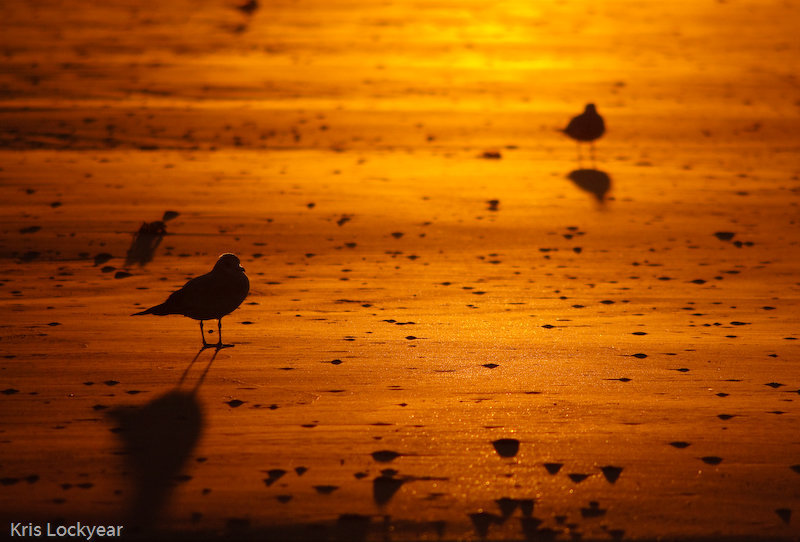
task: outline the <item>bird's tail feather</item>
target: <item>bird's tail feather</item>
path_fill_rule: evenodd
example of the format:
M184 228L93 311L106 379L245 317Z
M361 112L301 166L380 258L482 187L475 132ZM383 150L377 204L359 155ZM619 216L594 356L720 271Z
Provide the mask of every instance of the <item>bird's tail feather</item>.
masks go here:
M151 307L143 311L131 314L131 316L145 315L149 314L158 315L165 315L170 313L165 309L163 302L162 304Z

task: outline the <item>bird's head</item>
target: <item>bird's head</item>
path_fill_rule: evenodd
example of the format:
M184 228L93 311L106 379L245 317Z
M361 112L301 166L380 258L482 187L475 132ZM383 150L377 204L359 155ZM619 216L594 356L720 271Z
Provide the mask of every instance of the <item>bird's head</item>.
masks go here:
M585 112L588 113L596 113L596 109L595 104L591 103L588 103L585 107Z
M229 253L225 253L220 256L214 267L214 271L224 271L229 272L244 273L245 270L241 264L239 258L235 254Z

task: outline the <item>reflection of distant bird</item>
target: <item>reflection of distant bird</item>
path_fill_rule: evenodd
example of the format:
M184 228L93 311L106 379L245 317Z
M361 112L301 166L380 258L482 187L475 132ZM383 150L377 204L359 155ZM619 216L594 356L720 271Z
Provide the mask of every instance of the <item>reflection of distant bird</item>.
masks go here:
M152 314L159 316L173 314L180 314L199 321L204 347L210 346L223 347L221 332L221 318L237 309L249 293L249 281L237 255L228 253L221 255L210 273L191 279L179 290L171 294L165 302L135 314L140 315ZM213 319L218 319L218 342L215 346L207 343L203 329L203 321Z
M577 186L583 190L594 195L598 202L602 205L605 201L605 197L611 186L611 179L608 174L602 171L593 169L578 169L569 173L567 177Z
M573 118L563 132L578 143L578 157L579 165L581 160L580 149L580 142L589 142L591 146L591 156L594 164L594 141L602 136L605 131L605 126L603 118L598 114L594 104L590 103L586 105L583 113Z
M241 5L237 6L237 9L241 11L246 15L250 16L259 8L259 4L257 0L248 0L247 2Z
M148 263L152 260L156 250L163 238L167 233L165 224L162 220L148 223L146 222L142 224L139 230L135 235L126 257L126 265L129 266L137 262L142 266Z

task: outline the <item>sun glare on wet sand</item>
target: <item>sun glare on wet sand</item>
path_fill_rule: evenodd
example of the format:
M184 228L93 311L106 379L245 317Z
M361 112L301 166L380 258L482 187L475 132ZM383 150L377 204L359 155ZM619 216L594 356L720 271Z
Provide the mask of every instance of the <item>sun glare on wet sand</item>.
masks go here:
M0 432L0 532L16 540L56 537L187 540L779 540L800 539L799 359L800 309L798 204L800 196L797 9L793 2L740 0L561 2L239 0L81 1L0 3Z

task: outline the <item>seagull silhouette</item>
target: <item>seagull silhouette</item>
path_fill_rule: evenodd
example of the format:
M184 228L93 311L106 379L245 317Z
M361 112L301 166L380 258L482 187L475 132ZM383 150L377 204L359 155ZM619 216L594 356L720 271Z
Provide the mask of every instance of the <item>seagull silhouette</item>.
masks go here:
M588 142L591 146L591 156L593 164L595 159L594 154L594 141L602 136L605 131L605 126L603 118L598 114L595 106L592 102L586 105L583 113L571 119L566 128L562 131L568 136L576 141L578 146L578 158L579 166L581 161L580 146L580 142Z
M190 280L180 289L172 293L165 302L134 314L132 316L152 314L159 316L174 314L182 315L199 321L204 348L209 347L223 348L234 345L223 345L221 331L221 319L238 308L247 296L249 291L249 281L238 257L232 253L221 254L211 272ZM216 345L207 343L203 327L204 320L218 319L218 341Z
M241 5L235 7L246 15L251 16L256 11L257 11L260 6L257 0L249 0Z

